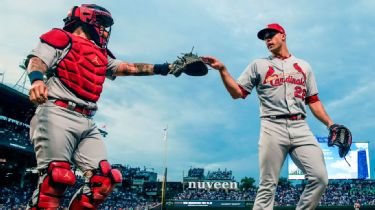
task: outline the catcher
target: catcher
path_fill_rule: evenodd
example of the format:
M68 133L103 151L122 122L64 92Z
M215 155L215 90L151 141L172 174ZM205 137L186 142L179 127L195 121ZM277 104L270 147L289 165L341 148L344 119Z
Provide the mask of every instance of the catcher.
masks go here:
M109 11L102 7L94 4L85 4L72 7L64 21L63 29L54 28L40 36L40 41L27 57L25 63L30 81L32 85L29 94L30 100L38 105L37 109L30 123L30 137L35 150L39 175L38 185L28 204L28 209L58 209L67 187L75 184L75 175L71 169L73 163L82 171L85 178L85 183L74 195L69 205L69 209L75 210L88 209L96 209L110 194L116 185L122 182L122 175L117 169L112 169L107 159L107 154L104 142L97 127L92 119L97 109L97 103L102 91L105 78L113 79L117 76L128 76L163 75L172 74L179 77L183 72L193 76L203 75L207 73L207 69L199 57L191 53L186 54L171 64L167 63L161 64L130 63L118 60L109 50L107 46L114 21ZM190 66L203 68L201 72L191 71Z

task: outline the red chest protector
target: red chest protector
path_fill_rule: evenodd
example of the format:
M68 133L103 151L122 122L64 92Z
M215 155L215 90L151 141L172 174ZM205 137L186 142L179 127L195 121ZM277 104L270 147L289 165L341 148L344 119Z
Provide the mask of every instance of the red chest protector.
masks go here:
M44 42L58 49L64 49L69 46L69 51L61 61L57 64L56 75L68 89L72 91L79 98L93 102L96 102L99 98L103 88L108 61L106 49L101 49L88 39L73 35L71 33L58 29L52 29L52 30L44 34L40 37L42 42Z

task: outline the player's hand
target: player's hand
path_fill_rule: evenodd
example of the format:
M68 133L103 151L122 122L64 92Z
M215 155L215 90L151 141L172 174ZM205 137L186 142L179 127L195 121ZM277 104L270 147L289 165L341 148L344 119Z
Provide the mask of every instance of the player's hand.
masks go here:
M34 81L29 92L29 97L30 101L39 105L45 103L48 99L48 89L44 81L40 80L35 80L37 81Z
M201 56L201 58L205 64L206 64L217 70L221 71L227 68L225 66L222 62L215 58L211 56Z

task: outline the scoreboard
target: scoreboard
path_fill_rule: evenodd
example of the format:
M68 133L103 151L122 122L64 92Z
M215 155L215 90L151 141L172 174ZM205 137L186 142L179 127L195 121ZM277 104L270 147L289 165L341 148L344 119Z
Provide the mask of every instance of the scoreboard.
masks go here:
M351 149L346 157L347 163L344 158L339 157L338 149L336 146L330 147L327 144L327 137L316 137L323 151L329 179L370 179L370 166L369 147L367 142L353 142L351 148ZM305 176L301 170L293 163L292 159L288 155L288 179L305 179Z

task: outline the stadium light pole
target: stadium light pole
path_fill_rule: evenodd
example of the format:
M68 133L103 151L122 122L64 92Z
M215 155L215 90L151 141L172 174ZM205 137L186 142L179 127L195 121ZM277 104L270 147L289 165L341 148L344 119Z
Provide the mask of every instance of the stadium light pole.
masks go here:
M167 139L168 131L168 124L165 129L164 127L164 159L163 163L164 167L164 173L162 185L162 199L161 197L162 208L160 209L165 210L166 210L166 191L167 173L167 157L168 143Z
M1 84L2 83L3 85L4 82L5 72L1 72L0 75L2 78Z

